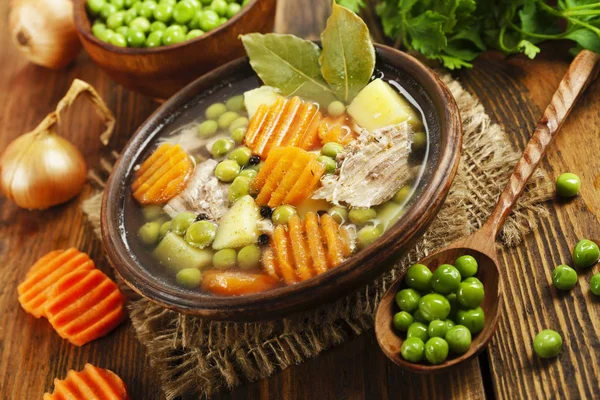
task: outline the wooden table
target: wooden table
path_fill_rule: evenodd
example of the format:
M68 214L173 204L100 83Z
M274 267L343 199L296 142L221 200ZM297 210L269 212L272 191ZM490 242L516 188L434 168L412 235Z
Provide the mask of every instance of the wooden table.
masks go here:
M560 294L550 285L552 267L571 261L570 251L579 238L600 238L600 81L596 81L581 100L549 151L543 167L552 179L564 171L576 172L582 179L581 196L567 203L549 202L550 218L539 219L539 228L518 247L503 250L500 258L505 280L504 306L499 328L488 350L477 359L447 375L425 377L406 373L387 361L378 347L371 331L300 365L277 373L269 379L245 385L225 394L221 398L302 399L474 398L524 399L529 398L597 398L600 385L600 300L589 293L589 278L600 269L597 265L581 276L575 289ZM130 324L124 324L109 336L80 348L75 347L60 339L45 320L36 320L22 311L17 302L16 288L30 265L39 257L52 249L76 246L102 261L102 246L86 222L80 208L81 201L92 192L87 188L80 197L64 205L42 212L21 210L8 200L0 198L0 393L1 399L20 400L38 399L50 388L54 377L63 377L68 369L81 367L87 362L114 370L125 380L134 399L162 399L159 383ZM116 137L112 141L116 149L120 147L158 104L114 83L83 54L67 70L51 71L28 64L12 46L6 24L2 24L0 39L0 151L18 135L34 128L65 93L74 77L86 80L97 88L117 117ZM516 148L522 148L570 61L565 47L545 46L543 53L533 61L518 56L505 61L500 54L489 53L477 60L474 68L457 74L467 89L478 96L493 119L503 125ZM280 0L278 30L316 38L329 12L329 0ZM82 150L91 167L97 165L100 149L97 132L100 128L90 108L79 108L64 125L65 135ZM532 342L535 335L547 327L562 332L565 345L560 357L553 360L543 360L533 355ZM0 2L0 20L7 21L8 1ZM108 272L109 266L100 260L99 267Z

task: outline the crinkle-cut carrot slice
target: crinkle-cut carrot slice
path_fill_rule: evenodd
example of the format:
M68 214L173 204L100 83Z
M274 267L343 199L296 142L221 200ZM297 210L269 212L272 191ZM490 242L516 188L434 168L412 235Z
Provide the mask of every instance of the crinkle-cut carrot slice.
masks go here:
M317 111L314 116L310 124L307 128L302 137L299 147L300 147L306 150L314 150L320 146L318 131L322 117L322 113L319 111Z
M355 246L355 242L354 244L355 239L353 235L351 234L350 229L346 226L340 226L339 230L342 243L342 249L344 257L348 257L353 253Z
M319 224L319 218L317 214L313 212L309 212L304 216L306 233L308 241L308 246L315 271L319 274L327 271L328 267L325 248L323 244L323 240L321 230Z
M89 271L79 270L66 275L55 284L49 295L49 299L46 305L46 314L50 323L59 335L73 344L79 346L101 337L105 335L115 328L125 319L124 298L117 286L112 280L98 269Z
M278 267L276 257L274 253L272 248L270 247L263 251L262 262L263 268L266 273L270 276L279 280L280 276L278 274Z
M253 116L250 121L244 137L244 144L251 148L253 148L257 138L264 124L267 119L269 110L269 105L261 104Z
M310 254L304 232L304 227L301 218L296 215L290 218L288 225L290 241L297 274L302 281L306 280L312 277L313 275L311 267L311 261Z
M324 173L326 168L322 163L317 161L315 156L306 166L292 187L288 190L284 199L280 204L286 204L297 205L309 197L314 191L319 183L321 178Z
M37 318L45 316L45 307L50 295L50 291L57 281L69 273L79 270L89 271L95 268L94 263L87 254L81 252L74 248L65 250L53 251L40 259L33 265L27 274L25 279L18 287L19 301L23 309Z
M289 241L285 227L282 225L278 225L275 229L273 235L273 240L272 240L279 267L279 274L286 284L295 284L298 280L298 276L295 270L293 262L292 250Z
M329 269L342 263L344 259L343 252L343 247L339 231L339 227L338 225L329 214L323 214L320 218L320 223L327 249L327 256Z
M280 144L282 146L288 146L301 147L301 142L305 133L310 126L314 118L318 108L313 104L309 102L303 102L300 107L293 123L290 127L284 139Z
M266 119L253 143L251 148L255 154L259 155L264 159L266 155L261 153L265 145L273 131L278 124L283 113L288 103L287 99L283 97L279 97L270 107Z
M82 371L78 371L70 370L64 380L55 379L53 393L45 393L43 399L46 400L130 400L125 384L120 377L113 372L109 370L96 367L88 363Z
M135 178L132 187L133 196L140 204L161 204L166 202L178 194L184 189L186 184L194 169L194 163L187 153L178 145L173 145L168 143L164 143L145 161L142 164L135 174Z
M278 147L286 137L296 117L297 112L302 104L302 100L298 97L293 97L292 99L286 100L283 108L275 120L274 124L264 131L254 147L254 152L264 158L266 157L272 147Z
M285 151L273 169L262 187L257 187L259 190L256 200L257 204L262 205L268 204L272 194L280 184L284 177L288 172L293 162L303 151L302 149L291 147L285 147Z
M272 174L274 169L279 162L283 155L286 154L288 147L281 147L273 150L269 155L260 169L256 177L252 181L252 190L258 191L262 188L267 180Z
M234 271L212 270L203 271L203 277L201 285L201 289L214 294L228 296L235 296L263 292L274 288L279 285L279 280L271 276L265 274Z
M323 144L330 142L336 142L345 145L351 142L355 138L355 134L349 126L348 118L345 114L335 118L329 117L322 118L318 128L318 134L321 144Z
M282 204L284 199L290 190L295 184L305 168L315 157L315 155L304 151L299 151L297 155L290 165L283 178L279 183L276 189L271 194L268 204L271 207L275 207Z

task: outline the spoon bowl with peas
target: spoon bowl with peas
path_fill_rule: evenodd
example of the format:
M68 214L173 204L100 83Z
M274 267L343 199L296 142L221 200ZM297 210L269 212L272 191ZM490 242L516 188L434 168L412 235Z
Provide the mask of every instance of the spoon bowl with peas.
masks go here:
M484 294L477 312L479 320L475 329L469 328L472 332L471 344L466 351L451 351L460 347L460 343L449 346L437 346L444 340L429 340L423 350L422 341L413 339L407 343L405 357L400 352L407 335L399 332L394 327L394 316L399 310L396 298L397 293L408 286L415 287L415 279L419 279L418 275L413 276L403 273L393 282L380 301L375 317L375 332L379 346L389 359L400 366L418 373L437 373L473 357L483 350L490 340L498 324L502 301L502 276L496 254L495 239L506 219L544 155L547 148L569 114L579 96L596 77L600 68L600 55L589 51L584 50L574 59L537 126L496 205L488 219L478 231L419 261L431 271L423 274L436 276L435 271L441 267L447 269L455 264L456 260L463 256L472 256L477 262L475 277L483 284ZM422 313L424 302L430 301L424 297L443 296L438 294L427 294L431 289L424 286L421 291L420 305L414 316L425 317L424 322L430 321L433 316ZM417 348L413 361L423 360L419 363L408 361L411 357L408 347L415 342ZM434 291L444 293L444 289L433 286ZM419 336L418 332L408 332L412 335ZM405 315L410 323L413 317ZM419 269L411 267L413 273ZM417 324L416 328L425 328Z

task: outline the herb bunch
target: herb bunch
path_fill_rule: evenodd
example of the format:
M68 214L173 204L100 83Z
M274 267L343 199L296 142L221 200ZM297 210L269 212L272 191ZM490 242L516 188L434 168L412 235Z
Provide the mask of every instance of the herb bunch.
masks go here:
M588 49L600 53L600 0L562 0L554 1L532 0L337 0L338 3L357 13L373 4L385 36L395 42L396 46L423 54L427 58L440 61L446 68L455 69L472 66L471 62L486 49L496 49L508 54L523 53L532 59L540 52L538 44L548 40L570 40L574 42L573 53L577 53L582 49Z

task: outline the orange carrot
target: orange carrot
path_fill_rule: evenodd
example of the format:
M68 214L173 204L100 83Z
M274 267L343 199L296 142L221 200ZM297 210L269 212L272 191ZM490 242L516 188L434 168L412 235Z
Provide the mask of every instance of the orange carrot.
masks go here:
M258 192L264 185L267 180L273 172L279 161L287 151L287 148L275 148L269 155L260 169L256 177L252 181L252 188Z
M288 100L280 96L271 106L268 114L260 132L254 142L252 149L254 153L261 155L261 158L266 158L267 154L261 154L265 144L276 127L287 105Z
M113 372L109 370L96 367L88 363L82 371L78 371L70 370L65 380L54 379L54 393L45 393L42 400L130 400L125 384L120 377Z
M55 283L68 273L78 270L83 270L88 271L95 268L94 263L87 254L80 252L74 247L64 251L60 250L51 252L44 256L33 265L27 274L25 279L18 287L19 301L23 309L37 318L45 316L45 305L49 298L49 293Z
M263 253L262 261L263 267L266 273L270 276L279 280L280 278L277 273L278 267L276 258L273 251L269 246Z
M313 120L317 110L316 106L313 104L308 102L304 102L299 109L295 119L284 139L279 145L301 147L301 141L303 137Z
M312 154L298 149L298 154L288 168L283 178L278 184L277 188L272 192L268 201L268 205L271 207L275 207L282 204L284 199L291 188L294 186L302 172L315 156Z
M267 105L261 104L253 116L249 123L246 133L244 137L244 144L251 148L253 147L260 132L268 116L269 108Z
M315 270L319 274L327 271L328 267L322 237L321 230L319 226L319 218L315 212L308 212L305 216L305 227L308 240L308 245Z
M262 292L277 287L280 282L275 278L266 274L232 271L227 271L211 269L203 272L203 277L201 285L201 289L214 294L228 296L235 296Z
M306 131L304 133L300 142L300 147L307 150L315 150L318 145L320 144L318 138L318 129L322 116L321 112L316 112Z
M343 247L339 232L339 226L328 213L321 215L320 222L321 227L327 248L328 265L331 268L340 264L343 262Z
M306 280L312 277L313 275L311 268L311 262L310 255L304 234L304 229L301 218L296 215L291 217L288 224L290 240L297 274L302 281Z
M97 268L90 271L80 270L67 274L58 281L51 290L45 311L49 321L59 335L73 344L79 346L101 337L115 328L125 319L124 298L115 283Z
M255 147L254 151L262 157L266 157L272 147L279 147L284 140L289 132L290 128L293 124L299 109L303 102L299 97L293 97L291 100L287 100L284 108L279 116L276 124L269 131L265 131L259 143Z
M299 156L299 154L304 150L292 147L287 147L281 158L273 169L265 184L261 187L256 199L257 204L262 205L269 203L271 195L276 189L284 177L288 172L294 159Z
M286 229L283 225L279 225L274 229L273 240L274 248L277 258L279 266L279 274L285 282L287 284L292 284L298 282L298 276L296 273L293 262L292 251L287 235Z

